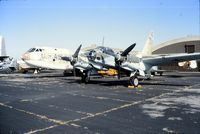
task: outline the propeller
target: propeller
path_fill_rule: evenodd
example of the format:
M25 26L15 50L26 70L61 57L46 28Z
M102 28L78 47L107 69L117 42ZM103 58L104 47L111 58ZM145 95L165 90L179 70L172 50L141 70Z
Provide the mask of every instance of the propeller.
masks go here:
M129 52L133 51L132 50L136 45L136 43L133 44L126 49L122 52L121 56L126 56L130 53Z
M132 50L136 45L136 43L135 43L131 45L127 48L120 54L121 53L116 54L113 52L109 51L105 51L105 53L114 57L115 57L115 62L117 66L118 74L118 79L120 79L121 75L120 77L121 72L120 74L121 69L120 65L123 64L121 63L125 61L127 56Z
M76 75L76 73L75 66L74 66L77 61L78 61L78 57L80 50L82 46L82 43L77 49L74 54L70 57L61 57L62 59L66 61L70 61L70 62L73 67L73 73L75 77Z
M119 55L118 54L118 58L119 59L115 58L115 61L118 66L118 79L120 79L121 75L121 67L120 67L123 61L124 62L125 61L127 56L132 50L136 45L136 43L135 43L131 45L126 49Z
M74 58L78 58L79 53L82 46L82 43L77 49L73 55L71 56Z

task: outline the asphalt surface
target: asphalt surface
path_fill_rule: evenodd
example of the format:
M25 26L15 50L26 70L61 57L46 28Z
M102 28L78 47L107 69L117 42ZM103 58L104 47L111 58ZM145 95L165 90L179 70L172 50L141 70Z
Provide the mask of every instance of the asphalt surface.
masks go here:
M81 84L79 78L69 77L62 77L62 73L55 72L57 73L47 73L35 75L33 74L0 74L0 134L16 134L20 133L37 134L41 134L45 133L52 134L78 134L82 133L91 134L103 134L107 133L118 134L143 133L200 133L200 73L168 73L163 76L157 76L149 81L141 81L142 88L127 88L128 85L126 80L120 80L108 78L98 79L93 79L90 84Z

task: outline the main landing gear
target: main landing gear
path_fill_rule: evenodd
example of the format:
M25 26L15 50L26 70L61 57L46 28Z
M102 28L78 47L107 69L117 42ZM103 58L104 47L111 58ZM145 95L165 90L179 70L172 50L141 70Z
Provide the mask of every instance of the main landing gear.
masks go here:
M131 86L137 87L139 85L139 81L137 76L133 75L135 76L131 76L129 81Z
M81 81L86 84L89 83L90 79L89 73L87 72L83 72L82 76L81 77Z

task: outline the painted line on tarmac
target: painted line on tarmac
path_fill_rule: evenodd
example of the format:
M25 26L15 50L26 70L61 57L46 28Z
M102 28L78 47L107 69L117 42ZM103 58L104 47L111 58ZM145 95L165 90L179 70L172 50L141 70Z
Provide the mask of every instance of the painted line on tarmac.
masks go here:
M39 129L32 131L32 130L28 132L23 133L25 134L34 134L34 133L46 131L46 130L54 128L60 125L53 125L48 127L40 129Z
M118 107L112 108L108 110L101 112L100 112L90 115L80 118L72 120L67 121L63 124L59 124L62 125L68 125L66 126L70 125L74 127L76 127L72 124L76 124L73 122L78 122L82 120L87 120L85 119L91 118L102 115L115 111L125 108L139 104L153 99L164 96L165 95L170 94L168 93L164 93L158 96L154 96L154 97L139 101L130 103L129 104L125 104ZM33 131L27 132L27 134L31 134L44 131L49 129L54 128L58 126L60 125L58 125L56 126L52 126L42 129L35 130ZM79 128L81 128L80 124L79 126L78 124Z
M45 128L32 131L32 129L30 132L26 132L26 134L30 134L35 133L41 131L42 131L56 127L60 125L69 125L64 121L58 120L50 118L47 117L47 116L36 114L32 112L23 110L21 109L15 108L12 106L10 106L0 102L0 106L1 106L15 110L19 112L25 113L26 114L31 115L44 120L48 120L47 121L55 123L57 125L55 125Z
M70 125L74 127L77 126L72 124L76 124L73 122L78 122L82 120L85 120L89 118L94 118L94 117L102 115L125 108L139 104L144 103L142 102L150 101L157 98L167 95L172 94L178 92L180 92L180 90L188 89L193 87L194 86L195 86L194 84L193 86L188 86L183 89L182 88L178 88L180 89L169 93L164 93L160 95L156 96L146 99L139 101L126 104L116 107L110 109L102 112L94 113L96 114L91 114L87 116L80 118L72 120L64 121L53 119L47 117L43 115L39 115L31 112L16 108L14 108L11 106L7 105L3 103L0 103L0 106L2 106L19 111L27 114L35 116L41 119L48 120L50 122L56 123L56 125L53 125L45 128L34 130L32 132L32 130L28 132L25 133L27 134L31 134L39 132L43 132L43 131L51 129L57 127L61 125L65 125L69 126ZM198 85L200 84L195 84ZM80 125L79 127L81 127Z

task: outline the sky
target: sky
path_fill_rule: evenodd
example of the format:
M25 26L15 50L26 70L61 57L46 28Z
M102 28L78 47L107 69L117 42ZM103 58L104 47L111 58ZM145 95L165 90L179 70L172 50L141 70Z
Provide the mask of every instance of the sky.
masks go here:
M102 41L104 37L104 46L124 49L135 42L136 44L135 50L142 50L149 32L154 32L154 46L172 39L183 37L200 35L200 0L0 0L0 35L4 37L5 39L7 54L13 57L18 58L31 47L38 46L46 46L60 48L66 48L74 51L81 43L84 48L93 44L102 45Z

